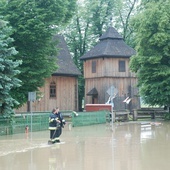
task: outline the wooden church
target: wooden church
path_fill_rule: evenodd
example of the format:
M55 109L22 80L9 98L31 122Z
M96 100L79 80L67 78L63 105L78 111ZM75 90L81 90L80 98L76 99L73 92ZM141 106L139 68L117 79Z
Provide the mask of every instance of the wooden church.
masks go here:
M45 80L45 84L42 88L38 89L40 90L40 96L37 100L32 103L32 109L34 112L37 111L51 111L53 108L58 106L61 110L78 110L78 76L82 74L81 73L78 69L76 65L74 63L72 59L65 40L64 41L64 37L60 35L56 35L53 39L59 41L57 48L59 48L59 52L57 58L57 63L58 69L50 77ZM29 102L17 110L15 111L18 112L25 112L30 111L30 107Z
M113 27L109 27L107 31L99 38L100 41L91 50L86 53L80 58L83 62L84 66L85 90L85 104L100 104L113 103L113 109L116 110L128 109L130 110L134 108L138 108L140 104L138 96L137 79L134 73L130 72L129 65L130 57L136 53L135 50L128 46L124 41L122 37Z

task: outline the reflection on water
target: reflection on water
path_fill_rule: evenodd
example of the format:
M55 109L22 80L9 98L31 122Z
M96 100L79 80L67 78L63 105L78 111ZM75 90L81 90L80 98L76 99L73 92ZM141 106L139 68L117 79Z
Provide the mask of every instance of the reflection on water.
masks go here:
M170 122L162 122L162 124L156 124L148 122L131 122L127 123L115 123L112 127L107 124L105 125L100 125L77 127L72 128L68 125L63 129L63 133L61 137L62 144L47 145L49 135L49 131L39 132L34 132L25 137L25 134L20 134L0 137L0 170L18 170L22 169L27 170L161 170L169 170L170 164L169 160L170 152Z

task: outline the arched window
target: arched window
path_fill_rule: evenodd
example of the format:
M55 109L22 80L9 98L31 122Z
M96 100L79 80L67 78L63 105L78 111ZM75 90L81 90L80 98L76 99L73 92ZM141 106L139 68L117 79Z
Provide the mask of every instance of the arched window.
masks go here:
M50 85L50 98L55 98L56 96L56 83L55 82L51 82Z

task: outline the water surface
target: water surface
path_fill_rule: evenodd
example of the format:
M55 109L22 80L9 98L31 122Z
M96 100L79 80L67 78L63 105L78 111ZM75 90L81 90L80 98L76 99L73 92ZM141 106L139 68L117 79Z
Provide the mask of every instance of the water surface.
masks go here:
M49 131L37 132L26 134L18 134L7 136L0 136L0 170L73 170L170 170L170 122L163 122L157 124L148 122L141 122L116 123L111 126L109 124L105 124L79 127L71 127L68 123L63 130L63 133L61 137L61 144L48 145L47 143L49 136Z

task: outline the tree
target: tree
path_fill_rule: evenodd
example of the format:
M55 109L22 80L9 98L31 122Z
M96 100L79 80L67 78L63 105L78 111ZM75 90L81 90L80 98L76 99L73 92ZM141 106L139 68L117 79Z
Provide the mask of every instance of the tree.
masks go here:
M15 31L12 35L15 41L13 43L19 53L14 58L23 61L19 68L21 72L18 77L18 78L22 80L22 86L13 90L13 96L22 104L27 101L28 92L37 91L39 87L43 87L45 78L50 77L53 72L57 70L55 57L57 53L56 48L56 42L52 42L52 36L57 33L58 27L62 24L66 24L73 14L75 6L75 0L70 1L68 0L20 0L11 0L13 1L8 1L1 7L1 11L12 27Z
M75 62L75 63L81 71L83 76L83 65L79 58L93 46L96 44L99 39L99 38L108 27L113 25L118 29L124 33L122 33L124 37L124 38L128 39L132 31L129 28L129 22L131 15L135 9L135 5L137 1L138 0L129 0L120 1L122 0L117 1L111 0L99 0L95 1L91 0L84 0L82 4L82 0L79 4L78 2L76 13L70 22L65 29L62 29L62 32L64 32L67 42L71 52L73 53L73 58ZM84 78L80 76L79 81L79 107L81 110L81 103L82 99L84 96Z
M12 89L20 86L21 81L15 77L19 74L19 70L17 70L17 68L21 62L22 61L14 61L11 59L13 55L15 55L18 53L17 52L14 47L11 46L11 44L13 41L13 40L10 36L12 30L11 27L8 27L6 22L1 19L3 17L0 17L0 114L7 117L13 114L14 113L13 110L14 105L20 104L10 95L10 92Z
M101 0L97 1L87 0L89 1L85 1L78 3L76 13L70 22L65 29L62 29L64 33L69 47L71 52L73 53L73 59L75 63L81 71L82 75L82 76L79 77L79 110L81 110L82 104L82 100L84 96L84 87L83 68L83 64L80 60L79 58L94 45L99 38L102 33L103 29L106 29L110 23L110 19L112 15L114 5L114 1L112 0Z
M137 14L139 6L138 0L124 0L122 1L117 1L117 5L116 6L114 19L115 27L116 28L120 30L121 30L122 35L127 44L134 46L133 39L133 27L131 27L130 20L131 22L131 18Z
M140 90L140 94L142 97L145 103L152 105L152 106L157 105L164 106L162 105L169 106L170 104L170 85L169 87L170 81L170 9L170 0L152 0L143 4L141 12L135 17L133 21L133 25L136 31L135 33L136 43L137 55L132 57L130 65L131 70L135 72L138 78L138 85Z

